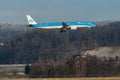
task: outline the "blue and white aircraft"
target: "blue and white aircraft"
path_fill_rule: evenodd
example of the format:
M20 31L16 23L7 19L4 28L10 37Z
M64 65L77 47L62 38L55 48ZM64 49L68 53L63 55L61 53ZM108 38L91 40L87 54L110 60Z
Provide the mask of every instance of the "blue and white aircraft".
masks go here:
M78 28L87 27L91 28L89 27L96 27L96 24L93 23L88 21L74 22L59 22L45 23L36 23L35 20L34 21L30 15L27 15L27 16L29 27L37 28L48 29L60 29L60 32L65 32L67 30L76 30Z

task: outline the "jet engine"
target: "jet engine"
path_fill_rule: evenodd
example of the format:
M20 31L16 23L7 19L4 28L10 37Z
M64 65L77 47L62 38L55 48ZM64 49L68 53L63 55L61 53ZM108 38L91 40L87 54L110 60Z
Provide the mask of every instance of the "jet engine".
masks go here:
M78 28L76 26L72 26L71 29L72 30L76 30Z

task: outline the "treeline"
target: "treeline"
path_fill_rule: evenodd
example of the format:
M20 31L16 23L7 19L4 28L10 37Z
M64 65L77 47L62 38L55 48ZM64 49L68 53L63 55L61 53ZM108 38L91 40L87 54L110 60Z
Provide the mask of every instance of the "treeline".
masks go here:
M0 64L14 64L33 63L40 60L46 61L52 59L56 61L56 60L60 60L65 58L67 55L67 57L72 55L75 54L80 54L82 51L90 49L94 49L99 47L108 46L120 46L120 22L118 21L119 22L114 22L104 25L98 25L94 28L82 28L75 30L71 30L67 31L64 33L60 33L59 30L48 30L36 29L30 30L20 34L18 34L10 39L9 39L3 43L5 45L1 46L0 47Z
M1 43L7 40L12 38L14 36L27 31L29 30L31 30L26 27L24 27L26 26L21 24L21 25L14 24L4 23L5 24L1 23L0 24L0 43Z
M112 76L120 76L120 57L118 56L117 56L114 58L107 58L105 57L99 58L96 56L87 55L86 57L83 57L79 55L80 56L76 55L78 56L70 57L69 58L59 61L50 61L46 62L40 61L31 65L32 66L28 67L30 69L25 69L30 72L26 74L30 77L98 77L105 76L103 77Z

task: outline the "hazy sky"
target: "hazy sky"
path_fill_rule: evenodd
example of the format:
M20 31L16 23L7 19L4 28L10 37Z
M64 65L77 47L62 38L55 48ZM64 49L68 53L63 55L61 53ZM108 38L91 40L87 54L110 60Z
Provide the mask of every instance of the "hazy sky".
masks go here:
M4 23L9 22L7 23L27 24L26 15L28 14L32 16L35 20L37 22L47 22L64 21L98 21L107 21L120 20L120 0L0 0L0 23Z

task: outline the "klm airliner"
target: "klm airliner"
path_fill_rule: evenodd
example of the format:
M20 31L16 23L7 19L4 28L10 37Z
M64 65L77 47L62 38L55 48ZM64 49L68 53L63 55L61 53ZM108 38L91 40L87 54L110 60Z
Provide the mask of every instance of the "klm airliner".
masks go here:
M89 27L96 27L96 24L93 23L88 21L74 22L59 22L45 23L36 23L35 20L34 21L30 15L27 15L27 19L28 21L29 27L37 28L50 29L60 29L60 32L65 32L67 30L76 30L78 28L87 27L91 28Z

